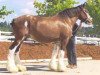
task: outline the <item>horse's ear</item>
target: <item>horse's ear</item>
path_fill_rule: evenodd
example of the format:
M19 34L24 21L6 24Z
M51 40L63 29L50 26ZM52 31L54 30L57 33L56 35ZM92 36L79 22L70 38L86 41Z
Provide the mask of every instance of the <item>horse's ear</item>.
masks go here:
M86 1L83 5L84 8L87 4Z

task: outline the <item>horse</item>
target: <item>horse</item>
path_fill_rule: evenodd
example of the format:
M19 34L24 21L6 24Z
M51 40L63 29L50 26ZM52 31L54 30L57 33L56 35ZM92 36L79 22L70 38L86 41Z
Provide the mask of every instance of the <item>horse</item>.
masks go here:
M46 43L54 42L54 50L53 48L51 59L49 63L49 68L54 71L58 71L62 72L65 71L66 67L64 64L64 60L63 62L64 56L64 51L66 48L66 46L70 37L72 36L72 29L74 25L78 19L88 24L92 24L92 19L88 12L87 13L87 9L85 7L86 3L82 4L76 7L70 8L64 9L66 10L61 11L55 15L54 15L50 17L37 16L31 15L23 15L13 19L11 23L13 30L13 31L15 38L14 42L13 42L9 48L9 52L7 58L7 69L10 73L11 72L26 71L27 70L26 67L21 64L19 55L20 47L25 39L30 36L33 39L39 41L37 42ZM56 63L56 59L58 55L58 60Z

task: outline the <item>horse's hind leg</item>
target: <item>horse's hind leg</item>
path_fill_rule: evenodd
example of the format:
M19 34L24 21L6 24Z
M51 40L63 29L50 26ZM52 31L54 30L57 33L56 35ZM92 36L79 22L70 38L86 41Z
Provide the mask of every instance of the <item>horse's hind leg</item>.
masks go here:
M22 72L27 70L26 67L21 64L20 57L19 58L20 46L22 45L19 45L15 52L14 58L15 62L16 65L19 71L23 71Z
M7 59L8 57L7 66L7 70L10 72L18 72L19 70L15 63L14 56L15 56L15 52L17 49L21 44L24 38L25 37L23 37L19 39L15 39L15 40L12 44L9 49L9 53Z
M55 43L53 51L52 50L52 55L51 60L49 64L49 68L52 70L57 71L57 66L56 57L57 59L58 52L60 45L59 47L59 43Z

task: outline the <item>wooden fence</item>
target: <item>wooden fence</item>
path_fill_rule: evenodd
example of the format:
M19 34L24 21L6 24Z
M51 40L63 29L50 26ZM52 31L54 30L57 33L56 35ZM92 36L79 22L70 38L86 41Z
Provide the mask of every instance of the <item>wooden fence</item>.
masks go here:
M0 30L0 42L13 42L15 38L12 33L13 32L1 32ZM28 38L23 42L28 43L40 43L30 38Z
M89 44L96 45L100 45L100 38L92 37L76 37L76 44ZM13 42L15 38L12 33L13 32L1 32L0 30L0 42ZM23 42L30 43L40 43L30 38L27 39Z

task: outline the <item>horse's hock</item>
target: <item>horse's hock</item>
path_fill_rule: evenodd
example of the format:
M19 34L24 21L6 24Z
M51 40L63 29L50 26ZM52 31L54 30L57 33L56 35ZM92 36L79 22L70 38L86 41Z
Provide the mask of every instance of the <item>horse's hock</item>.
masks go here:
M51 58L51 56L53 45L51 44L38 44L40 43L36 44L26 44L24 43L21 48L20 56L22 60L23 58L24 60L33 59L46 59ZM86 57L90 56L94 58L92 59L100 59L100 46L88 45L76 45L77 51L77 56L80 57ZM0 60L6 60L7 58L8 51L9 47L11 44L12 43L4 42L0 42Z

